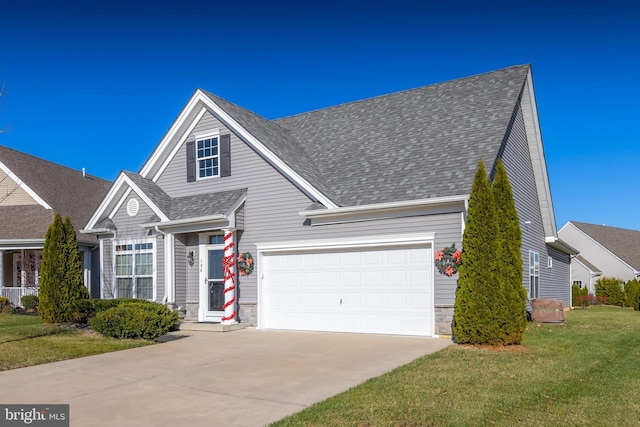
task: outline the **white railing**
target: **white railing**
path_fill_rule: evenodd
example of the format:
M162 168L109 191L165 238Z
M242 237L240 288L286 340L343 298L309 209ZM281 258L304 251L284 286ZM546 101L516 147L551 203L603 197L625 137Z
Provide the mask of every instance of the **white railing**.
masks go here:
M18 307L22 307L21 298L26 295L38 295L38 287L0 287L0 296L6 297L12 305Z

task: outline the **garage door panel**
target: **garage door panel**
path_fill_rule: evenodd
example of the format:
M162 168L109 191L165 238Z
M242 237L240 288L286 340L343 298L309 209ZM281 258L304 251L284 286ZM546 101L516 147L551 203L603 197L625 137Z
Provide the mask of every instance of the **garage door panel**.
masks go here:
M391 249L387 247L363 250L324 251L281 254L263 254L262 263L263 274L261 301L262 309L261 326L266 328L418 335L433 335L432 257L430 248Z

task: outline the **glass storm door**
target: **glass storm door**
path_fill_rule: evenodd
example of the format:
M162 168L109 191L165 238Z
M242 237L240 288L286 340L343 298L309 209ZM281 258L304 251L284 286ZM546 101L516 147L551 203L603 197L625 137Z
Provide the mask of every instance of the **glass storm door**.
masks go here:
M205 253L206 257L205 262L206 266L205 277L205 301L203 301L205 305L205 321L220 321L224 314L223 308L224 302L224 276L222 262L224 253L222 249L206 247Z

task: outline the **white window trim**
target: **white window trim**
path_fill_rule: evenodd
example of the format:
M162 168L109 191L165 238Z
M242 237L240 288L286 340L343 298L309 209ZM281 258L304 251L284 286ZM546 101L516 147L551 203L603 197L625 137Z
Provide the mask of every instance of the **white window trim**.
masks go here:
M157 297L157 245L156 239L153 237L148 238L132 239L124 239L114 240L112 244L112 252L113 256L112 269L113 274L112 291L113 298L120 298L117 294L116 256L117 255L116 246L123 245L130 245L152 243L152 249L150 249L152 255L153 264L152 279L152 298L148 301L156 301ZM136 251L135 249L125 252L135 255ZM135 265L132 265L132 269L135 269ZM135 256L131 258L135 261ZM149 251L148 249L143 251Z
M530 299L539 298L540 284L540 256L538 252L530 250L529 253L529 280L528 295ZM536 295L533 295L531 281L534 276L538 278L536 290ZM532 267L531 263L531 258L533 253L534 255L534 263ZM537 257L537 262L535 261ZM533 271L531 270L533 266Z
M220 178L220 153L220 133L217 129L214 131L195 135L195 151L196 173L196 181L209 179L216 178ZM214 156L208 156L200 158L198 155L198 142L215 138L217 141L217 150L218 154ZM200 160L213 159L214 158L218 158L218 173L210 176L200 177Z

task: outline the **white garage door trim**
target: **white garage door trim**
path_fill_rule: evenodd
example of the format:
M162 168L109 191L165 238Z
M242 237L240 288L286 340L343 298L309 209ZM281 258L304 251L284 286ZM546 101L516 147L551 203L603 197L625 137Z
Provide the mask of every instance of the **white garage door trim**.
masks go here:
M266 282L264 275L265 257L271 255L300 254L311 253L315 251L333 251L362 249L367 250L378 250L407 248L428 247L433 251L435 237L435 233L419 233L421 234L370 236L364 237L291 242L278 242L259 244L257 245L258 303L258 328L263 328L266 323L266 313L261 301L266 301ZM429 308L430 324L432 328L435 324L434 295L434 271L432 260L425 260L425 264L428 268L430 273L428 289L431 299ZM432 330L424 335L428 336L434 336L436 331Z

